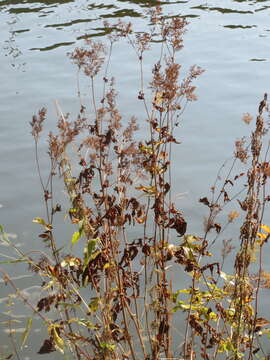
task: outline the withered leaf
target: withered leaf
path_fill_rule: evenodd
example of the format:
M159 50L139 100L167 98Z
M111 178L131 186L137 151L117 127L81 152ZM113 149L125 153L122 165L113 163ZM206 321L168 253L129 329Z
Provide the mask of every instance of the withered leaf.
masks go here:
M38 352L38 354L45 354L56 351L53 341L53 339L45 339L44 343L43 344Z
M221 229L221 225L217 223L215 223L214 226L216 230L217 233L220 233Z
M179 235L179 236L183 236L186 232L187 228L187 224L183 217L178 214L174 218L173 225L169 226L172 228L176 230Z
M186 272L190 272L194 270L195 266L195 265L191 260L187 259L186 262L185 270Z
M225 185L230 184L232 187L234 185L232 181L228 179L225 181Z
M214 266L216 266L217 274L220 274L220 267L218 262L214 262L214 263L204 265L200 270L202 272L206 271L208 269L210 270L212 277L213 275Z
M144 244L142 248L142 252L147 256L149 256L151 252L151 249L149 245L148 244Z
M61 205L57 203L52 209L52 214L56 214L54 213L59 212L61 211Z
M202 335L203 331L203 329L199 322L196 319L194 315L191 315L189 321L190 326L199 334Z
M237 199L237 203L238 202L240 206L243 211L247 211L248 206L247 206L246 202L242 202Z
M138 98L139 100L143 100L144 98L144 93L141 91L139 91Z
M208 197L202 197L204 198L200 198L199 201L200 202L209 207L210 207L210 204L208 199L206 198Z
M47 233L41 233L43 234L39 234L38 236L43 239L49 239L51 236Z
M53 296L50 296L40 299L37 305L38 310L39 312L44 310L45 308L45 312L49 312L50 310L51 305L54 303L55 299L55 295L51 295Z
M240 177L246 174L244 173L240 173L240 174L235 176L234 179L234 181L238 179Z
M264 318L260 317L261 318L258 318L257 317L255 326L256 328L259 327L270 325L270 321Z
M225 191L223 191L224 195L224 203L225 203L230 201L230 199L227 192Z
M164 193L167 194L170 189L170 184L168 183L167 182L164 186L164 191L165 189Z
M137 256L138 252L138 248L134 245L132 246L130 246L129 249L124 249L124 253L121 260L119 264L122 265L122 263L124 267L126 266Z

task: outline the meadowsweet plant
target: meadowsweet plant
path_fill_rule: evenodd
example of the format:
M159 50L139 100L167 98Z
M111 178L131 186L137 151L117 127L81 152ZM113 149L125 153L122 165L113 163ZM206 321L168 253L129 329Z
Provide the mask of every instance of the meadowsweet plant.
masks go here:
M210 201L206 196L198 200L209 208L209 214L205 220L205 235L200 239L203 252L194 247L194 240L192 246L201 264L202 257L212 255L207 252L220 237L229 225L241 216L243 220L239 230L236 254L234 260L234 273L226 274L223 270L225 258L233 251L232 239L223 240L222 260L218 262L208 262L201 267L196 259L192 279L192 286L184 291L189 294L189 305L180 300L178 308L187 309L188 315L186 326L186 335L184 344L185 354L191 357L195 356L199 353L202 358L216 358L220 356L232 359L255 358L267 359L268 355L264 350L261 337L266 334L269 339L269 321L260 315L259 300L259 292L262 287L268 288L268 271L263 271L262 254L269 237L269 227L262 224L266 208L270 198L267 192L267 183L269 175L269 164L267 160L269 151L269 145L264 138L268 131L268 126L263 116L263 112L269 113L266 93L259 105L255 128L252 132L250 138L243 138L235 141L235 151L227 174L222 181L220 173L211 189L212 195ZM217 221L220 216L230 204L232 209L228 214L227 221L222 225ZM243 122L250 123L252 119L251 114L244 114ZM246 166L245 172L237 172L239 162ZM244 178L243 186L237 186L237 182ZM212 230L216 235L209 237ZM199 336L201 345L197 346Z
M5 280L42 321L48 330L48 337L39 345L38 354L45 354L57 351L73 359L108 360L141 359L148 360L169 359L241 359L266 358L260 338L270 334L269 321L260 315L259 300L260 287L269 287L269 274L262 266L262 252L268 241L270 230L262 221L270 197L267 193L267 181L269 176L268 147L264 149L263 137L268 133L263 113L268 111L267 94L260 103L255 126L250 139L237 140L232 162L224 178L219 174L209 196L202 197L199 202L208 208L209 213L204 222L204 234L187 234L187 223L183 209L178 209L173 200L172 183L172 149L179 144L178 133L181 129L182 114L187 104L196 99L194 81L203 71L199 66L192 66L185 77L180 71L182 66L177 62L177 54L182 49L187 23L183 17L165 17L160 6L149 11L150 31L143 33L134 33L131 24L120 22L114 25L105 23L109 46L88 39L83 47L78 47L68 55L77 68L80 109L77 119L71 120L58 105L57 131L48 134L48 153L51 165L48 180L43 179L39 166L38 145L46 118L46 109L42 109L32 118L31 125L35 146L36 159L46 210L46 215L37 217L33 220L42 228L39 236L46 244L48 253L36 258L18 253L18 261L26 261L33 272L42 276L42 291L38 304L32 304L19 290L5 271L1 270ZM119 40L128 42L138 58L140 86L136 100L145 111L145 126L148 130L142 138L136 117L124 120L118 107L114 78L109 75L114 45ZM60 212L66 215L76 230L66 239L60 238L55 230L55 214ZM152 80L145 87L144 60L154 43L160 45L160 54L152 69ZM68 208L57 202L54 192L54 179L60 176L68 201ZM236 237L239 243L222 237L226 230L239 216L244 220ZM89 81L91 105L84 104L79 86L81 75ZM224 271L224 262L237 245L233 272L229 274ZM211 252L214 244L222 241L223 245L221 258L216 259ZM173 274L188 281L189 285L177 289ZM235 170L238 162L244 163L247 169L240 173ZM228 207L232 208L224 224L220 220ZM256 259L258 263L257 271L251 274L250 265ZM23 339L24 344L31 329L28 323ZM245 113L243 120L250 124L252 117Z
M150 33L134 34L131 25L120 22L114 26L105 24L109 31L109 50L101 43L87 40L85 47L75 49L69 56L80 72L89 79L91 90L91 116L86 116L87 108L81 103L80 113L75 121L70 121L59 108L58 133L49 133L49 154L51 161L51 171L46 187L41 177L48 219L38 217L33 220L45 230L40 235L47 243L53 254L54 263L43 257L32 269L48 273L48 281L44 286L50 288L49 295L42 297L37 305L39 312L48 311L53 307L60 308L62 316L61 321L49 325L50 338L46 339L39 352L44 353L56 349L63 352L68 346L77 358L123 359L128 358L158 358L161 353L169 357L173 354L171 341L172 287L167 266L172 257L171 233L182 237L186 231L186 222L182 214L171 201L170 190L170 161L172 144L178 143L174 133L179 124L181 112L188 102L196 99L194 81L203 71L194 65L185 78L180 79L180 66L176 61L176 52L182 48L186 22L183 18L165 19L159 7L149 13L153 28ZM117 107L117 96L113 78L109 78L106 52L110 60L114 43L120 38L126 38L136 52L140 66L141 87L138 91L138 99L144 108L149 133L146 139L134 140L134 134L138 129L137 121L133 117L125 124ZM60 204L54 204L52 193L52 180L58 170L62 178L70 203L68 211L70 221L78 227L71 237L71 245L82 247L82 257L77 257L57 250L64 244L58 244L53 229L54 214L61 209ZM153 68L150 99L146 99L143 77L143 67L144 53L149 50L154 39L161 41L162 54ZM46 110L42 109L31 123L36 149ZM103 93L101 99L97 98L95 89L98 76L105 67ZM73 164L74 158L69 154L72 144L76 146L76 155L79 168ZM131 236L133 227L138 235L137 239Z

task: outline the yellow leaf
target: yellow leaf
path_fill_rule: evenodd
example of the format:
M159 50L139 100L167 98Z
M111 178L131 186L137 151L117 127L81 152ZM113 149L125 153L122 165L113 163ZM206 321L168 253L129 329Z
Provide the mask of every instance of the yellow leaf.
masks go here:
M59 335L55 327L53 329L53 338L56 346L58 350L62 353L64 353L64 342L63 340Z
M39 217L37 217L32 220L33 223L37 223L42 225L46 225L46 222L44 221L45 220Z
M257 233L257 235L261 240L265 240L267 236L266 234L261 233Z
M156 187L154 186L142 186L143 185L134 188L137 190L141 190L150 195L152 195L156 193Z
M21 349L23 348L26 342L30 331L32 326L32 318L28 318L26 327L22 335L22 341L21 339L22 344L21 345Z
M148 216L144 216L140 218L136 218L136 221L140 224L142 224L146 221L147 217Z
M64 352L64 340L60 337L59 332L60 334L61 325L56 323L52 324L52 322L48 327L47 329L50 336L51 337L52 335L54 343L56 348L63 354Z
M154 104L158 106L163 102L163 93L161 92L157 92L154 99Z
M44 219L40 218L41 217L37 217L33 219L32 222L35 223L39 224L44 226L47 231L51 231L53 227L52 226L51 224L47 224Z
M218 319L218 317L216 313L212 312L210 312L209 315L208 314L210 320L217 321Z
M269 234L270 232L270 227L266 225L261 225L261 228L266 232Z

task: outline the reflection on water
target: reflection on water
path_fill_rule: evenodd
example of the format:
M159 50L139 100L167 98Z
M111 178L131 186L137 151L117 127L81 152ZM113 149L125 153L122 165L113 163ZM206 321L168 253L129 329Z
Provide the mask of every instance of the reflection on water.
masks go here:
M26 0L28 1L20 0L22 1L11 0L7 1L0 1L0 6L3 7L7 7L11 5L19 5L23 4L24 6L27 2L27 6L30 6L30 4L35 4L38 2L35 0ZM74 0L63 0L59 1L49 0L38 0L39 5L41 3L47 5L56 4L54 5L69 3L74 2Z
M135 18L136 17L141 17L142 15L142 13L140 13L132 9L121 9L108 14L105 14L101 15L101 18L118 18L131 17Z
M238 14L253 14L253 11L247 11L235 9L226 8L216 7L212 7L202 5L198 6L192 7L192 9L197 9L205 11L215 11L219 12L223 14L229 14L233 13Z
M59 47L66 46L74 44L74 42L62 42L60 43L56 43L52 45L41 48L30 48L30 50L34 50L45 51L53 50Z
M258 62L263 61L267 61L267 59L261 59L257 58L256 60L256 58L253 58L249 60L251 61L255 61L253 62L260 61Z
M49 24L44 26L44 28L58 28L56 29L61 30L65 27L67 27L82 23L88 23L92 21L91 19L78 19L67 22L55 24Z
M241 25L224 25L224 28L237 29L244 29L255 28L258 26L254 25L245 25L247 26Z
M32 315L31 308L26 306L22 308L22 298L15 293L11 293L7 296L0 298L0 317L8 317L12 319L17 319L17 325L23 325L22 321ZM42 289L41 286L35 285L21 290L21 296L27 299L28 302L33 305L38 302L42 293ZM11 279L14 283L18 284L24 280L33 278L33 276L26 275L22 276L18 276ZM7 330L3 327L1 327L1 332ZM37 318L37 314L35 317Z
M0 1L0 20L2 13L10 22L10 17L14 15L13 19L14 23L12 29L6 21L5 42L4 49L7 55L17 59L26 50L30 50L51 51L61 47L67 47L79 40L87 37L102 36L107 32L94 25L102 19L128 18L127 20L144 17L144 8L157 5L158 1L122 0L112 0L109 2L78 0L75 1L67 0L56 1L52 0L43 0L37 1L33 0L25 1L4 0L6 1ZM212 2L203 2L199 5L197 1L190 1L164 1L160 3L168 9L166 10L174 15L185 16L190 19L195 18L199 18L203 13L208 12L219 13L225 15L242 15L238 19L237 23L231 23L222 25L226 28L235 30L240 29L251 29L260 25L259 18L257 24L256 19L253 15L253 24L245 24L251 20L245 17L260 12L265 12L269 8L268 4L263 6L260 4L269 0L260 0L254 1L246 0L216 1L216 5ZM31 32L27 38L31 37L32 41L28 42L28 48L27 49L19 42L24 40L24 32ZM33 46L33 42L37 42L40 38L45 45ZM53 31L61 33L53 35ZM16 36L19 40L16 44ZM57 41L52 40L57 37Z

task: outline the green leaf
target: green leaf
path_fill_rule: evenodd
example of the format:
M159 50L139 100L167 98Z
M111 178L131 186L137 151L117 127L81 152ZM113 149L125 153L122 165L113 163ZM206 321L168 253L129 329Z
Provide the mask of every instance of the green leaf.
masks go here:
M176 302L179 294L181 293L185 293L189 294L190 293L190 289L182 289L178 290L174 293L172 295L173 302Z
M111 351L111 352L115 350L115 346L117 345L114 344L106 343L102 342L104 343L100 343L100 347L103 349L105 349Z
M87 248L87 255L88 257L92 255L92 253L94 250L96 246L97 239L92 239L88 241Z
M77 232L74 232L71 240L72 245L75 245L77 243L81 236L81 233L79 231L75 231Z
M190 294L191 290L189 289L180 289L182 290L178 290L177 293L183 293Z
M92 239L88 240L87 246L84 249L84 271L92 257L94 251L96 247L96 244L99 239L100 238L95 238L97 239Z
M45 226L46 224L45 220L39 217L35 217L37 218L34 218L32 222L35 223L37 223Z
M68 321L70 323L74 323L74 322L78 324L79 325L86 327L93 330L98 330L97 326L94 325L91 321L83 319L75 318L73 318Z
M211 311L208 315L207 313L209 320L217 321L218 319L218 317L216 313L212 312Z
M53 227L52 226L51 224L47 224L44 219L40 218L41 217L37 217L33 219L32 222L42 225L47 231L51 232Z
M90 311L92 312L96 312L98 310L99 304L99 298L95 297L96 298L92 298L92 299L88 306Z
M28 318L25 330L22 335L21 344L21 349L22 349L26 342L30 332L32 325L32 320L33 320L32 318Z
M27 263L30 261L27 259L20 259L16 260L12 260L0 261L0 264L5 264L18 263L23 262Z
M75 304L63 302L58 302L57 304L60 306L62 306L66 308L71 308L75 309L79 307L81 305L79 304Z

